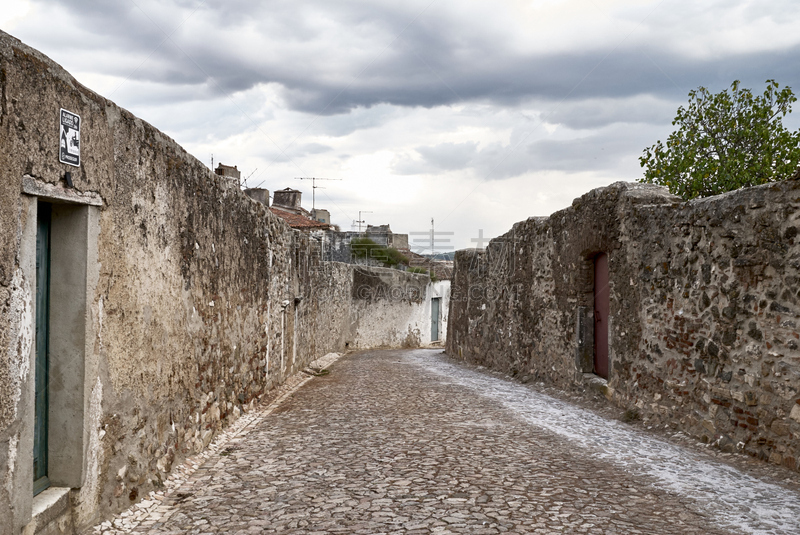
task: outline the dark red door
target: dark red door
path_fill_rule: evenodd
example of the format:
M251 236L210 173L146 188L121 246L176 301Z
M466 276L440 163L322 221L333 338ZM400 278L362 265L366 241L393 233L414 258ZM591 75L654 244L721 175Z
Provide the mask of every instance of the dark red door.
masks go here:
M608 258L605 253L600 253L595 257L594 264L594 355L594 370L596 374L604 378L608 378L608 345L609 333L608 328L609 308L609 287Z

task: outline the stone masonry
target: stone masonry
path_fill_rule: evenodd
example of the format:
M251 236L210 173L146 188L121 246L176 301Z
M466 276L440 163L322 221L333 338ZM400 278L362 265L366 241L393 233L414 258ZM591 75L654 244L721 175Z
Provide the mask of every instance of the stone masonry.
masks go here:
M228 179L216 175L165 134L83 86L49 58L0 31L0 333L0 534L18 535L43 499L33 497L34 405L35 319L37 214L51 207L54 215L50 285L49 476L52 492L65 491L55 502L68 505L69 525L79 529L136 501L152 489L160 487L176 462L206 447L213 438L290 375L326 353L357 347L420 345L422 329L430 330L430 319L425 317L428 278L408 273L322 262L306 234L293 230L261 204L247 197ZM61 108L81 116L81 166L59 163L59 118ZM397 300L392 293L358 292L370 275L384 286L401 289ZM375 321L391 327L379 335L360 336L376 332Z
M530 218L490 243L486 251L459 251L456 256L447 350L452 355L505 371L515 376L535 378L566 388L582 389L589 384L596 384L611 401L652 422L682 430L728 451L738 451L794 469L800 467L800 243L800 181L790 180L685 203L656 186L619 183L592 191L575 200L572 206L543 218ZM607 384L593 378L593 257L602 251L608 255L610 277L609 376Z

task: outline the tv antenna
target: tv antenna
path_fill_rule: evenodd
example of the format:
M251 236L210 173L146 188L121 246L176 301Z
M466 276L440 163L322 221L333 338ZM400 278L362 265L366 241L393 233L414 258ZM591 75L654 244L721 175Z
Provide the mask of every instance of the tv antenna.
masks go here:
M255 168L248 176L244 178L244 179L240 185L241 188L242 184L246 189L247 187L247 180L256 172L258 168Z
M295 179L302 180L312 180L312 213L315 208L315 189L320 188L325 189L320 186L316 186L315 184L317 180L330 181L341 181L342 179L325 178L313 177L295 177Z
M359 211L359 215L358 220L353 222L354 224L358 223L358 229L359 235L361 232L361 224L366 222L362 219L362 214L365 213L374 213L371 211Z

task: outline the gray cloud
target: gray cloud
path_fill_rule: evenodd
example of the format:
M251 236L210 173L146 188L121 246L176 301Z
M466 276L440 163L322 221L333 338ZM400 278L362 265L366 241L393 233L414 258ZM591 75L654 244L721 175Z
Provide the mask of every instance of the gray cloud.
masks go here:
M344 2L333 4L210 0L206 2L186 1L170 5L141 4L147 16L134 3L81 0L39 0L45 7L64 6L82 33L105 36L113 49L129 59L112 68L121 76L126 76L150 55L145 64L131 75L136 80L196 86L196 100L246 90L262 83L279 83L286 103L295 110L322 115L345 114L355 109L384 103L404 107L432 107L479 100L509 107L530 99L575 102L591 98L610 100L645 94L672 101L684 99L688 90L700 85L725 87L736 77L757 86L770 77L791 85L800 75L800 48L688 59L659 42L641 43L633 40L570 52L521 52L498 41L490 32L451 19L422 16L408 27L416 14L411 7ZM611 108L564 111L555 115L572 126L597 127L616 122L625 111ZM658 110L633 110L637 120L653 121L665 118ZM84 52L87 65L96 51L90 46ZM165 38L164 32L174 32L171 39L152 52ZM72 48L93 40L72 40Z
M467 142L465 143L445 143L437 145L433 147L421 147L416 150L430 166L437 170L454 170L466 168L477 154L477 143L473 142Z
M608 131L580 138L560 141L550 139L538 141L527 146L524 152L532 158L532 170L559 170L572 172L590 169L595 170L611 170L619 167L622 160L631 154L641 152L639 136L632 138L617 131L612 134Z
M566 139L545 138L529 142L522 141L519 145L492 143L478 149L477 143L445 143L428 147L417 147L415 156L398 157L393 163L393 171L400 175L429 174L441 171L468 171L480 178L491 180L502 180L537 171L564 171L570 173L586 171L615 171L628 174L633 169L637 177L638 156L644 148L641 138L654 136L654 128L631 129L622 123L581 137Z
M425 66L408 63L391 63L375 69L380 71L377 82L358 83L348 86L329 86L312 81L296 81L294 85L285 80L287 102L294 108L311 113L329 114L346 112L356 107L387 103L402 106L430 107L453 104L465 100L484 100L506 106L518 104L526 99L535 98L559 102L601 97L608 98L622 98L640 94L652 94L673 100L684 99L689 90L701 84L723 89L736 78L753 81L752 85L759 86L769 77L789 83L797 78L800 67L800 47L783 54L767 53L710 61L681 62L681 58L657 55L656 64L637 51L620 51L605 57L604 51L591 51L581 54L562 54L542 57L498 58L497 63L481 69L466 65L449 65L435 75ZM601 120L602 115L595 115L595 125L608 123ZM448 64L442 58L434 63Z
M332 147L317 143L309 143L307 144L293 145L283 152L273 145L265 147L259 154L259 156L270 162L277 163L283 163L290 162L296 159L300 159L307 156L325 153L333 150Z
M686 99L670 100L656 98L649 95L642 95L626 98L588 98L584 100L560 103L546 103L542 108L547 109L552 106L553 111L545 113L542 119L552 124L560 124L572 129L594 129L621 122L631 124L639 123L652 124L669 124L674 117L678 106L684 103Z

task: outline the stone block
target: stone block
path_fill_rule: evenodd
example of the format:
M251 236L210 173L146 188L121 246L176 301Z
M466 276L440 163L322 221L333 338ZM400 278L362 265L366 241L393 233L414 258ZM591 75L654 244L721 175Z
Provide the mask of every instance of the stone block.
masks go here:
M800 404L795 404L792 408L791 412L790 413L790 418L799 423L800 423Z
M721 399L725 399L730 397L730 390L725 388L717 387L712 387L711 390L713 396Z

